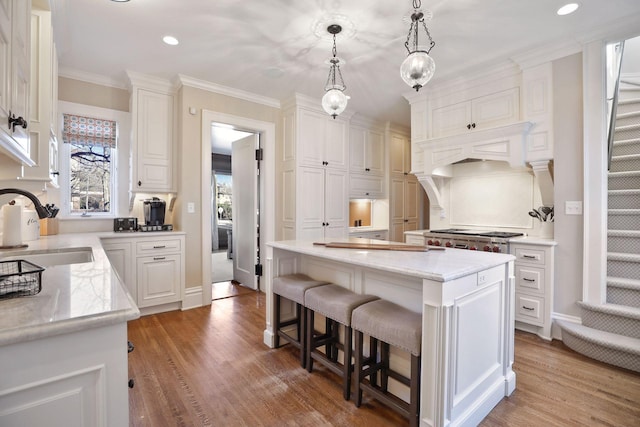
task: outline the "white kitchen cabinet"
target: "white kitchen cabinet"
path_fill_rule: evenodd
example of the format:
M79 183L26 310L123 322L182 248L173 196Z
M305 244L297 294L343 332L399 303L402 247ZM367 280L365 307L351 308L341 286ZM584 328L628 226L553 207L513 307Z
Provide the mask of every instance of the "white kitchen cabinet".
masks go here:
M299 217L297 234L299 239L329 237L340 237L345 236L348 225L348 212L347 175L346 171L306 167L300 167L298 175L298 204Z
M405 234L405 243L409 244L420 245L427 245L426 240L424 236L420 235L409 234Z
M30 28L31 2L23 0L0 0L0 151L25 166L31 166L35 163L30 157L30 144L28 131L30 82ZM24 125L9 126L9 118L22 118Z
M388 230L376 230L374 231L352 231L349 233L349 237L358 238L363 238L381 240L388 240Z
M353 125L349 129L349 147L350 171L352 174L357 173L369 175L384 175L385 170L384 163L384 137L383 133L377 130Z
M390 145L389 149L390 159L390 174L396 174L405 175L411 172L411 146L409 138L407 136L395 133L392 133L390 137Z
M415 230L419 228L419 210L421 199L421 187L415 176L411 175L405 176L396 176L391 178L390 185L390 227L389 240L400 242L405 242L405 232Z
M380 199L385 197L384 176L370 176L359 174L352 174L350 176L350 184L349 197L354 198L361 198Z
M320 113L303 109L299 109L297 118L298 122L298 137L300 153L299 160L301 165L317 167L320 166L336 169L346 169L348 165L347 127L344 121L333 119L325 114Z
M57 115L57 61L55 47L53 40L53 29L51 23L51 12L47 10L41 10L34 7L31 13L31 54L33 59L31 70L31 104L29 127L31 145L30 157L36 164L29 168L24 168L22 179L47 182L57 186L58 180L58 164Z
M185 260L184 235L173 233L128 233L121 236L102 237L101 242L109 260L126 286L136 303L142 310L144 314L155 312L164 305L176 309L175 304L182 301L182 295L185 283Z
M517 122L520 118L519 87L509 89L457 103L435 108L431 112L432 133L430 137L434 138L471 132L478 129L484 129Z
M515 267L515 312L516 328L535 333L544 339L551 340L551 333L553 302L554 276L554 258L555 242L532 238L531 243L521 240L516 243L511 243L510 251L512 255L516 256Z
M129 72L129 77L132 83L131 94L131 111L133 135L132 148L132 191L141 192L176 192L176 169L175 165L176 157L175 130L175 95L172 87Z

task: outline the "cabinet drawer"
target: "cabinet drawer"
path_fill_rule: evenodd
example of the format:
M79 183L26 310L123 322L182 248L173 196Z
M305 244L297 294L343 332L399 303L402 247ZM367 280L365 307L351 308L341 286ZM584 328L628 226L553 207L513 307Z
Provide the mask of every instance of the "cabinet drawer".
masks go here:
M164 239L160 240L148 241L137 242L136 247L136 255L148 255L166 253L178 252L182 250L181 239L177 238L175 239Z
M516 300L515 319L527 323L535 325L542 326L544 322L545 315L544 310L544 298L534 297L536 296L523 295L516 293Z
M515 271L516 279L516 287L520 287L521 289L540 293L544 293L545 285L544 281L545 271L544 269L540 268L518 265L516 265Z
M516 263L520 262L524 262L533 264L544 265L545 263L545 251L542 249L534 249L522 247L516 247L515 249Z

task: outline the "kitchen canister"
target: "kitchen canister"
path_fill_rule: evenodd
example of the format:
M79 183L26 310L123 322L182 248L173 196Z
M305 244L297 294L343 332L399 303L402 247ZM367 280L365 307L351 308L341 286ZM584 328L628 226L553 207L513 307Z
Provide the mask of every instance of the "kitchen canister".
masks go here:
M36 211L32 210L24 210L22 213L22 241L25 242L29 241L38 240L40 236L40 224L38 215Z
M552 239L554 236L554 222L541 222L540 225L540 237L543 238L548 238Z
M3 236L2 243L2 247L13 247L22 245L22 205L8 204L2 207Z

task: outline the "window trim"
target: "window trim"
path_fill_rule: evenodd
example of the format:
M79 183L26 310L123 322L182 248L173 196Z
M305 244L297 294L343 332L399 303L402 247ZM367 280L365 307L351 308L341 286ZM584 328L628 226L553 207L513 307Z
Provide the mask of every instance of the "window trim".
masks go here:
M58 137L59 145L58 149L60 204L60 212L58 216L61 220L72 219L76 220L107 219L128 216L130 182L129 181L131 125L130 112L123 111L64 101L58 101L58 107L59 133ZM62 142L63 114L67 114L82 115L116 121L118 128L118 138L116 151L113 162L112 177L112 209L110 213L102 213L96 212L85 215L69 212L70 197L68 185L69 179L69 146Z

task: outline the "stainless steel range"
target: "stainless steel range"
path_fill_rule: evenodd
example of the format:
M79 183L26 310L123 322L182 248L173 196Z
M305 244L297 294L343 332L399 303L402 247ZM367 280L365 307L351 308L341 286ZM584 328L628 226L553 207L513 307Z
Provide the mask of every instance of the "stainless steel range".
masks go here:
M489 231L485 231L451 228L453 229L431 230L423 233L427 244L433 246L441 246L453 248L483 251L501 253L509 253L509 239L513 237L522 236L524 233L511 232Z

